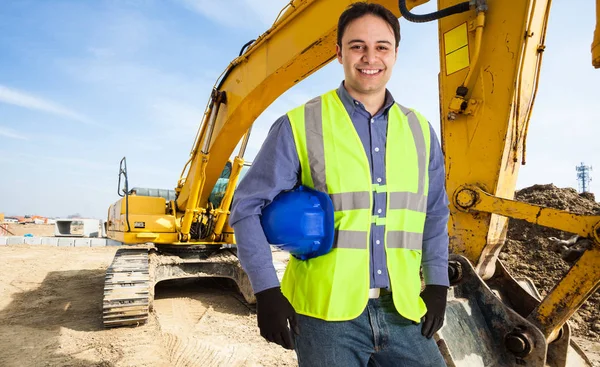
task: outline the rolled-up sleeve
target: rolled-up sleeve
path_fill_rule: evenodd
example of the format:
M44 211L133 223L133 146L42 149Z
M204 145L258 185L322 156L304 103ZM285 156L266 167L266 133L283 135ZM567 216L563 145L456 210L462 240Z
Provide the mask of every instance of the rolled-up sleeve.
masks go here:
M273 124L264 142L251 167L238 186L235 193L229 222L234 229L240 263L248 275L255 293L270 288L278 286L279 282L272 261L271 251L260 222L260 217L263 208L269 204L280 192L294 188L298 183L300 168L299 161L288 116L284 115Z
M442 285L449 286L448 271L448 255L449 239L448 234L449 204L445 186L445 172L444 159L438 139L433 129L430 124L431 147L430 151L429 174L429 186L427 204L427 211L424 229L422 261L423 275L426 284Z

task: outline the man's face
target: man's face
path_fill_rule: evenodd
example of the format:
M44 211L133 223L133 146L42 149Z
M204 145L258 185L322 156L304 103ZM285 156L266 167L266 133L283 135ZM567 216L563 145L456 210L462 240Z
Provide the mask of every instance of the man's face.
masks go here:
M342 44L336 47L338 61L343 65L345 77L345 86L352 93L366 95L379 93L385 90L386 85L391 76L397 53L394 34L390 25L382 18L368 14L355 20L348 24L341 40Z

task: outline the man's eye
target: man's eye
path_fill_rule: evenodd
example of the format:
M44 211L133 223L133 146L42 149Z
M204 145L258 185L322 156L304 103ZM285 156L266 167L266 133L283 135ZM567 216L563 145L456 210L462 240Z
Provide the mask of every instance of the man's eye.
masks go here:
M379 50L386 51L388 50L388 48L383 46L381 46L380 45Z
M363 47L359 45L354 45L356 46L351 46L351 49L360 49Z

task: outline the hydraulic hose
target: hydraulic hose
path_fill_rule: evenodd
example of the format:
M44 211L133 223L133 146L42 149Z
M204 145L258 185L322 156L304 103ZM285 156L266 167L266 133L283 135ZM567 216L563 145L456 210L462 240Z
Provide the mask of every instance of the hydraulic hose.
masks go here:
M231 65L230 63L230 65L226 71L223 75L218 84L216 90L220 90L225 80L231 72L236 65ZM255 42L256 42L256 39L252 39L242 46L238 57L242 56L246 49Z
M480 11L477 15L475 26L476 26L476 30L475 47L473 59L467 75L462 85L463 87L467 87L474 72L475 68L480 56L481 47L484 27L485 23L485 13Z
M253 39L247 42L247 43L243 45L240 51L239 56L243 56L242 55L247 47L248 47L257 40L255 39Z
M470 2L468 1L461 3L455 5L432 13L419 15L411 13L406 6L406 0L399 0L399 9L403 17L410 22L421 23L427 22L440 19L451 15L465 12L470 10Z

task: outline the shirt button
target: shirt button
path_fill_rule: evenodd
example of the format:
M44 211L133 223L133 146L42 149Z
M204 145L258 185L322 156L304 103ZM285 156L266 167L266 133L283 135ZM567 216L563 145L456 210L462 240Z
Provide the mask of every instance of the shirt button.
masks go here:
M382 274L382 271L381 270L377 270L377 274L380 275Z
M373 118L369 121L372 123L376 122L375 121L375 119Z
M382 209L378 209L377 212L377 213L381 213L382 211Z
M376 240L376 244L379 245L380 244L380 240Z
M377 178L376 182L377 181L379 183L383 180L381 178Z
M354 102L357 106L359 103L358 101L354 101Z
M374 150L375 152L379 152L379 148L377 146Z

